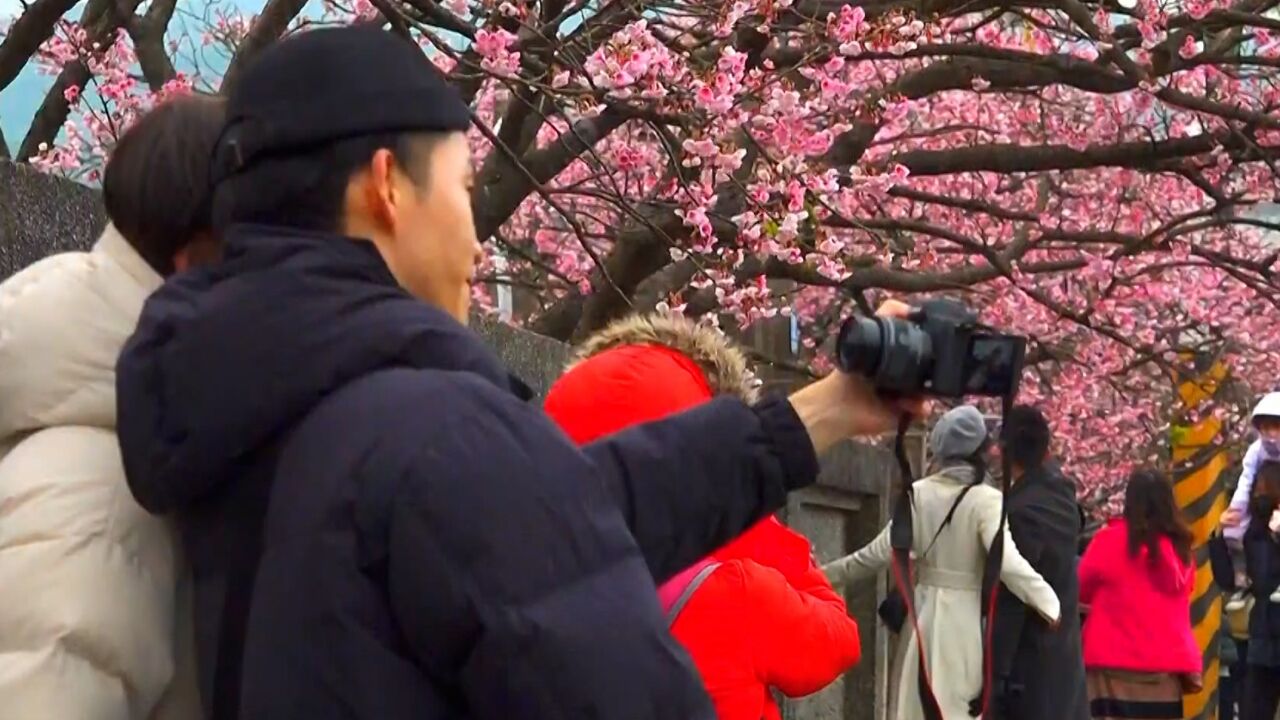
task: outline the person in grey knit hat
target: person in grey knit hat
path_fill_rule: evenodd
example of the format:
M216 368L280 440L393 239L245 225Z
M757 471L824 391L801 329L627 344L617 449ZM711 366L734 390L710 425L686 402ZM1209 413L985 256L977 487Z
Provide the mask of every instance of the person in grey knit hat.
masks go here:
M923 642L929 649L926 669L944 718L970 717L970 702L981 694L983 682L983 640L980 629L982 576L986 557L1000 525L1002 493L984 481L990 434L980 410L967 404L948 411L935 424L929 436L930 475L913 483L913 555L916 578L914 605ZM1059 622L1060 606L1057 595L1018 550L1006 528L1001 580L1014 594L1051 624ZM922 720L925 716L917 679L920 671L919 648L914 625L908 622L895 656L896 684L891 698L892 716L903 720ZM824 567L835 587L874 578L888 567L891 559L890 524L867 546Z
M963 405L946 412L934 426L929 436L929 447L933 464L938 467L959 462L967 462L983 459L978 457L978 450L985 450L988 444L988 432L984 417L978 409L970 405Z

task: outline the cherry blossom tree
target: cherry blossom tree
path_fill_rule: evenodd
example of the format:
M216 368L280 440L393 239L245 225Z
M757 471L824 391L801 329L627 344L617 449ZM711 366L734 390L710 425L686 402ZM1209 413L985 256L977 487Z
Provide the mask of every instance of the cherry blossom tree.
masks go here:
M1106 499L1130 465L1163 460L1174 425L1195 420L1175 405L1174 386L1196 373L1190 358L1223 361L1235 378L1204 411L1226 419L1231 447L1243 440L1250 395L1272 388L1280 352L1272 223L1263 211L1277 199L1280 0L856 0L352 0L308 8L299 0L269 0L255 17L213 3L196 12L171 0L88 0L79 20L66 19L71 0L32 0L0 40L0 89L30 60L57 76L15 156L53 171L92 178L122 126L167 93L225 89L260 50L285 34L328 23L377 22L419 45L456 84L475 112L476 223L491 249L488 286L477 289L483 305L498 284L520 291L514 322L561 340L576 340L629 310L668 309L738 330L788 315L799 324L803 345L797 357L764 359L822 370L841 319L890 297L950 294L981 310L984 322L1032 339L1022 399L1043 405L1060 438L1059 450L1093 497Z

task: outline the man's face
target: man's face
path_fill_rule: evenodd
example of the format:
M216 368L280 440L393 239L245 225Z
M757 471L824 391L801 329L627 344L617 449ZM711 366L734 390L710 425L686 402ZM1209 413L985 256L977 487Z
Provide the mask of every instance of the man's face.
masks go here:
M448 312L460 322L467 323L471 297L471 287L481 255L481 248L476 237L470 199L473 176L470 149L464 133L452 133L437 141L421 140L411 157L399 159L414 166L401 169L389 152L381 151L376 155L358 193L374 227L364 234L370 237L400 285L413 295Z

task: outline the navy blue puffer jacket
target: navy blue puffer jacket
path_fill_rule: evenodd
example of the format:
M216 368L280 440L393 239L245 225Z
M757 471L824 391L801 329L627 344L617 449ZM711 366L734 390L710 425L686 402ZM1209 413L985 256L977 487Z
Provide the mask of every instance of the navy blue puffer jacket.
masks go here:
M728 398L577 450L538 409L475 335L441 312L405 295L370 245L337 236L242 226L231 231L222 265L173 278L151 298L118 366L119 435L131 490L146 509L177 516L195 573L198 637L205 711L218 720L513 718L704 719L713 714L688 660L666 631L653 587L782 505L788 491L812 482L818 470L811 443L788 402L773 399L752 408Z

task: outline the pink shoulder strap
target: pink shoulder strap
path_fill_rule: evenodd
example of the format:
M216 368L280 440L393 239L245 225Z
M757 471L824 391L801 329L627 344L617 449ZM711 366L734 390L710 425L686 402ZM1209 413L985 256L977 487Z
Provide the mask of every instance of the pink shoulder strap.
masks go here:
M664 614L669 614L689 586L698 575L708 567L719 564L711 558L706 558L687 568L674 576L658 588L658 598Z

